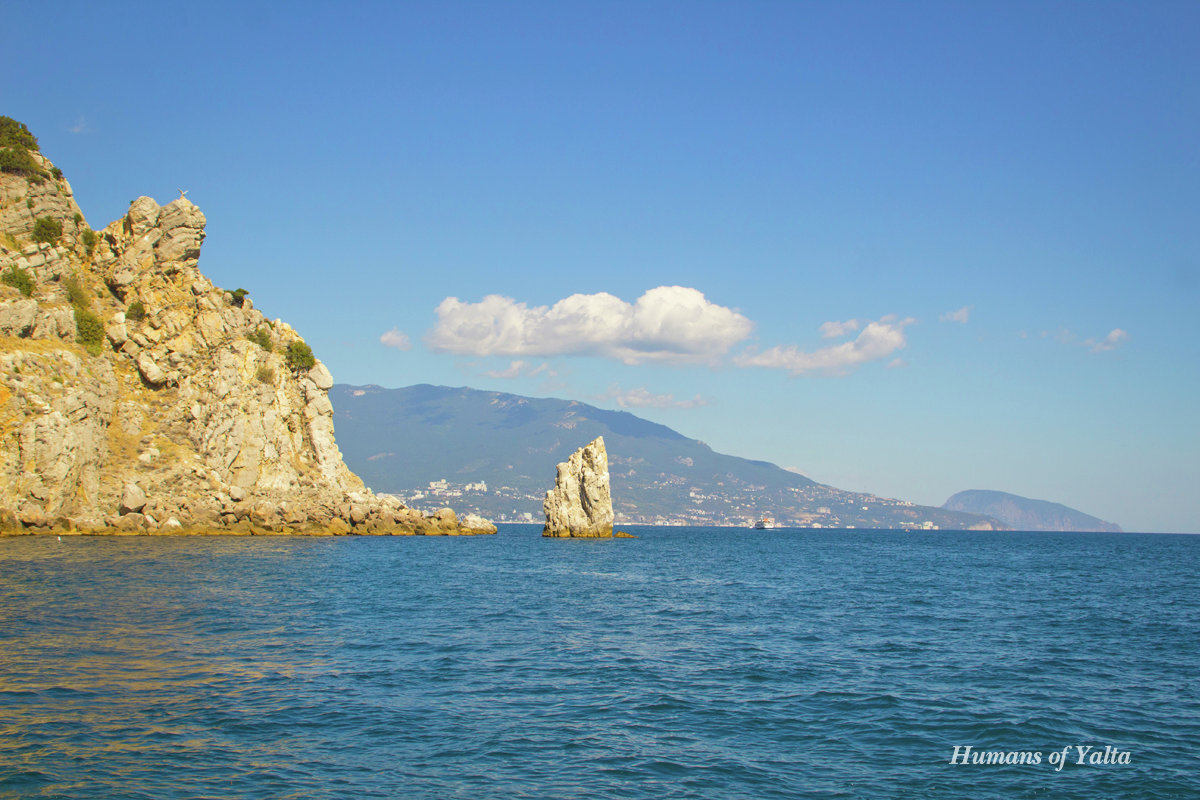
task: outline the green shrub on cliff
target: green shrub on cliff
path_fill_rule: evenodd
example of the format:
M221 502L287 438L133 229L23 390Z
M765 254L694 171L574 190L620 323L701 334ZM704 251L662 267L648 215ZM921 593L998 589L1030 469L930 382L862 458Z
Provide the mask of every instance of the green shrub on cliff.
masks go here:
M276 376L274 371L270 366L262 365L257 368L256 377L259 382L266 384L273 384Z
M62 279L63 287L67 294L69 300L76 309L86 310L90 305L90 296L85 285L78 275L65 275Z
M140 321L144 319L146 315L144 304L139 300L134 300L127 308L125 314L127 320L136 321Z
M31 274L26 270L13 265L9 270L0 275L0 282L17 289L26 297L31 297L35 287L35 282Z
M63 231L63 226L61 221L50 217L43 217L36 220L33 230L33 237L35 241L53 244L57 242L61 238Z
M103 323L97 315L87 309L76 306L74 316L77 332L76 341L83 346L92 355L99 355L104 341L105 331Z
M9 146L22 148L35 151L39 149L37 140L23 123L6 116L0 116L0 146Z
M85 246L87 255L92 255L98 242L98 234L89 228L82 233L82 240Z
M22 175L32 179L41 179L45 174L30 152L38 150L37 140L28 130L24 124L6 116L0 116L0 171Z
M0 147L0 171L32 177L37 177L43 174L40 167L27 150L17 147Z
M307 370L311 368L315 365L316 361L315 357L309 345L302 341L293 341L288 346L286 354L286 358L288 365L292 370L297 371Z
M272 343L269 330L265 328L259 328L246 336L248 340L256 344L265 351L272 352Z
M230 292L231 296L231 301L234 306L240 307L244 307L244 298L248 295L248 291L242 288L239 288Z

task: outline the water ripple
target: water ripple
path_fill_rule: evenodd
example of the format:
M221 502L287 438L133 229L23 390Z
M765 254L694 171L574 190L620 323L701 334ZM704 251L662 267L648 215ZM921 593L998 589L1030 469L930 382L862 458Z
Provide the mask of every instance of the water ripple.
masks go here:
M547 542L533 528L513 526L488 539L0 539L0 798L888 798L1197 797L1195 754L1200 742L1200 538L1161 536L963 534L642 529L634 542ZM1129 765L949 765L953 747L1049 753L1079 744L1130 751Z

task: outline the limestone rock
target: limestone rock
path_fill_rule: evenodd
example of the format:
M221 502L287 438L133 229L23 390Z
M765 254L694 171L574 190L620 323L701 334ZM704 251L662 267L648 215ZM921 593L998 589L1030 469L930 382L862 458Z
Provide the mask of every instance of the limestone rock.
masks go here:
M318 361L308 372L309 377L317 389L327 392L334 384L332 375L328 369L323 363Z
M154 386L160 386L166 382L166 375L149 353L142 352L139 356L136 363L138 370L146 382Z
M327 393L334 379L322 362L298 375L287 366L284 352L302 336L280 319L270 323L249 301L235 306L232 296L205 277L197 266L207 219L192 202L181 197L163 206L148 197L137 198L126 214L100 231L90 252L81 243L86 230L66 180L47 177L39 181L0 171L0 234L0 271L13 266L29 271L37 286L31 298L0 284L0 335L13 337L0 353L0 449L0 530L45 531L73 526L89 532L138 533L148 530L265 532L334 534L495 533L487 520L459 519L449 510L428 517L391 497L374 495L345 465L334 436L333 411ZM79 346L65 275L78 279L86 287L90 311L104 322L108 346L95 356ZM61 244L27 243L35 217L50 216L63 223ZM248 337L269 329L270 350ZM145 313L129 319L127 309L136 301ZM32 154L51 176L53 165L36 153Z
M608 538L613 536L612 526L614 517L611 498L608 460L603 437L599 437L571 455L567 462L558 464L555 487L547 493L543 506L546 518L542 536L556 538Z
M467 514L459 520L463 527L473 530L483 531L489 533L494 533L498 530L495 525L486 519L476 514Z
M147 529L148 522L145 516L137 512L130 512L123 515L117 519L114 526L116 530L123 532L138 532Z
M434 527L442 531L447 531L456 530L459 526L459 521L454 511L447 506L436 511L431 518Z
M11 176L5 173L5 180L0 181L0 230L24 239L31 237L37 218L50 217L64 222L64 240L69 240L73 246L77 226L74 220L75 214L82 214L74 199L71 187L65 179L52 177L53 164L38 152L30 152L34 159L49 176L40 180L29 180L21 176Z
M33 329L37 317L38 303L31 298L6 302L0 302L0 334L11 336L24 337L29 335Z
M76 327L73 311L67 308L39 308L36 320L30 337L34 339L45 339L56 338L71 341L75 341Z
M123 489L119 507L120 514L124 515L132 513L141 512L147 503L147 498L145 493L137 484L129 483Z
M124 322L110 324L106 328L106 335L113 347L117 349L121 348L128 340L128 332Z
M205 217L198 207L182 196L162 208L160 220L163 234L156 246L158 257L164 261L198 259L204 235Z

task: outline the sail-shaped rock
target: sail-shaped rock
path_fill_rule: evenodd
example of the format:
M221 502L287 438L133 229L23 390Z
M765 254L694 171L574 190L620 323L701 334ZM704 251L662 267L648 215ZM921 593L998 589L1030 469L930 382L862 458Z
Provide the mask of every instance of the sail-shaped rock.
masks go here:
M607 454L603 437L599 437L571 455L568 461L558 464L555 488L547 492L543 506L546 518L542 536L556 538L609 538L613 536L613 512Z

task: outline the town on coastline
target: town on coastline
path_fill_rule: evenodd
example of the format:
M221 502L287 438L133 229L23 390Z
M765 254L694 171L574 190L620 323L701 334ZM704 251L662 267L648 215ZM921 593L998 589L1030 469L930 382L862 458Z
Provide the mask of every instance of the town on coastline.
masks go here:
M846 492L819 485L813 487L787 488L789 508L773 504L770 513L776 527L853 529L872 528L939 530L943 526L919 513L923 509L912 502ZM631 509L620 494L614 497L621 523L631 525L750 527L767 513L763 493L766 487L718 487L707 489L687 487L689 503L675 511L660 512ZM398 490L393 493L414 505L450 505L501 523L539 523L544 492L503 485L491 486L485 481L454 482L440 477L422 486ZM678 490L681 480L673 477L651 485L658 490Z

